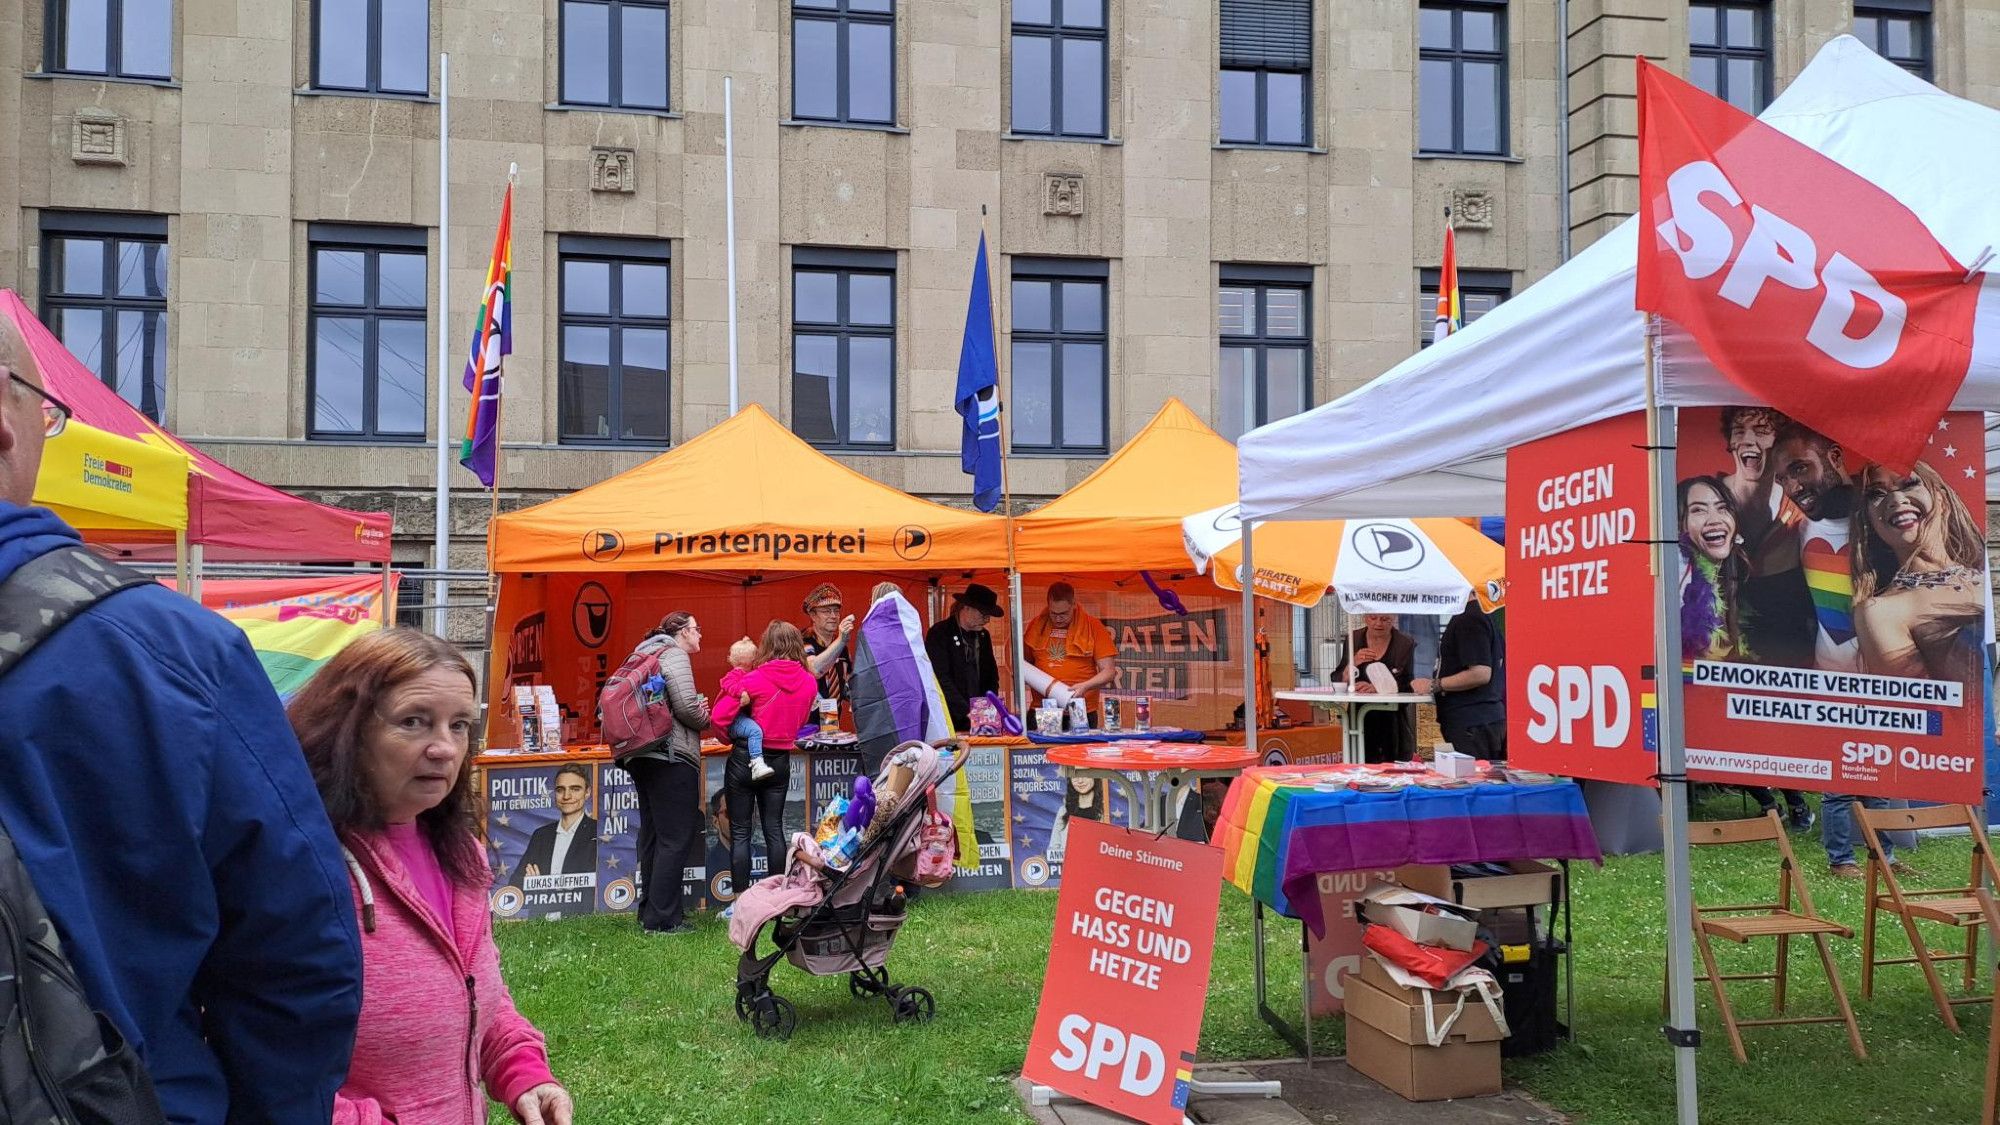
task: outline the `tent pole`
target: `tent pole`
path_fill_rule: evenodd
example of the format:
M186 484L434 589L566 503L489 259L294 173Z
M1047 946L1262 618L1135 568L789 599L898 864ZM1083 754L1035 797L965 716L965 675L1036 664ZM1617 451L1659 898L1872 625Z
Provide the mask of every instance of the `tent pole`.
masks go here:
M1646 342L1647 374L1647 413L1653 495L1652 555L1656 598L1656 674L1659 774L1662 782L1670 1022L1664 1031L1674 1049L1677 1120L1683 1125L1698 1125L1696 1050L1699 1043L1691 943L1692 906L1688 824L1689 789L1683 731L1678 539L1668 531L1676 526L1676 415L1657 403L1659 318L1649 315Z
M1009 565L1009 597L1012 607L1010 629L1011 637L1012 695L1017 716L1027 715L1026 699L1025 668L1023 591L1020 573ZM1012 532L1012 517L1008 520L1010 540Z
M1242 564L1238 578L1241 586L1242 600L1241 608L1243 641L1241 650L1244 662L1243 681L1243 725L1246 749L1256 754L1257 712L1259 701L1256 684L1254 563L1253 558L1253 521L1244 517L1241 527Z
M175 532L175 566L176 590L186 596L190 595L190 573L188 551L189 550L186 531L182 529Z
M740 409L738 343L738 305L737 260L733 141L733 84L731 76L724 75L724 126L726 270L728 291L727 313L730 416L734 417Z
M187 585L185 589L190 597L198 603L202 600L202 573L205 549L201 543L194 543L190 549L190 572Z

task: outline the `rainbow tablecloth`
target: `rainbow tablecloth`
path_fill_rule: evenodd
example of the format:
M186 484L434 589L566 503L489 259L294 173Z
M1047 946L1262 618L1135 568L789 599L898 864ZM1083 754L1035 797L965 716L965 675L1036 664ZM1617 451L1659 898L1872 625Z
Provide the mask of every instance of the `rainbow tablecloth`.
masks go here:
M1567 780L1541 784L1481 783L1458 788L1407 788L1392 792L1361 792L1344 786L1361 772L1361 767L1304 765L1252 768L1234 780L1215 828L1214 842L1224 849L1224 877L1281 913L1304 920L1318 935L1325 932L1314 882L1320 873L1393 868L1405 864L1449 864L1531 859L1602 859L1579 787Z

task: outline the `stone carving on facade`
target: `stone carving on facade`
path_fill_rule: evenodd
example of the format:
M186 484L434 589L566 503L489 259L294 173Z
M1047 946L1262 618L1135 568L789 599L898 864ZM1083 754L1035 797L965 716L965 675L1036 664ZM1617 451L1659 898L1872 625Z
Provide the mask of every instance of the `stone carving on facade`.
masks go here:
M1079 173L1046 173L1044 177L1044 214L1054 216L1083 216L1085 209L1084 176Z
M72 137L72 159L77 164L123 166L127 164L124 120L115 114L98 108L84 108L78 110L73 122Z
M600 192L630 194L636 191L634 168L634 150L628 149L599 147L592 149L591 189Z
M1491 192L1484 189L1454 188L1451 194L1453 225L1459 229L1490 230L1493 225L1494 200Z

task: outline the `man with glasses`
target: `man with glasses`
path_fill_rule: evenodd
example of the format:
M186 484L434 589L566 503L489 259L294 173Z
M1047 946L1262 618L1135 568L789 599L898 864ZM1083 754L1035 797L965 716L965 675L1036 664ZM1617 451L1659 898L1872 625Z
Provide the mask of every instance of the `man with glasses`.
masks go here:
M30 507L45 440L63 431L70 409L43 387L40 369L16 325L0 316L0 717L0 816L91 1002L142 1057L167 1116L174 1121L326 1121L348 1066L359 1012L361 967L354 909L339 848L281 704L241 630L169 589L103 563L82 549L77 533L45 509ZM108 591L85 606L58 591ZM42 639L24 651L19 638L37 633Z
M1065 580L1050 585L1044 611L1025 626L1023 644L1026 661L1055 679L1050 692L1060 702L1069 695L1083 695L1089 724L1095 729L1099 721L1099 689L1116 681L1117 643L1103 622L1078 606L1073 585Z

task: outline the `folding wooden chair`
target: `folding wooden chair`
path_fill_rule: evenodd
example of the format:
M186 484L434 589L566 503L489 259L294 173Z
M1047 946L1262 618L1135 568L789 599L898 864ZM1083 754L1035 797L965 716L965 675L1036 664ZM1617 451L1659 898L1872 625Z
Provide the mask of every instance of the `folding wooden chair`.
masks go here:
M1969 993L1976 987L1978 971L1977 950L1984 919L1976 893L1982 887L2000 887L2000 876L1979 816L1969 805L1947 805L1923 808L1864 808L1857 802L1853 807L1860 820L1867 851L1866 878L1867 911L1864 923L1863 997L1872 999L1877 965L1920 965L1941 1018L1953 1034L1961 1031L1952 1006L1990 1002L1990 997L1979 995L1948 996L1937 968L1938 963L1962 962L1962 991ZM1967 885L1906 890L1894 870L1882 860L1881 832L1963 827L1969 831L1973 845ZM1900 919L1914 954L1909 957L1883 958L1877 956L1877 913L1887 913ZM1920 920L1964 930L1965 944L1963 953L1934 954L1917 924Z
M1990 1027L1982 1109L1979 1121L1981 1125L2000 1125L2000 1027ZM1983 887L1976 889L1975 896L1989 933L2000 933L2000 907L1989 890ZM1994 981L1996 1011L2000 1011L2000 966L1996 966Z
M1775 842L1780 860L1777 901L1770 903L1693 907L1693 932L1737 1062L1748 1063L1740 1029L1747 1027L1825 1023L1844 1023L1853 1053L1862 1060L1868 1058L1854 1016L1827 942L1828 935L1852 939L1852 929L1818 917L1780 815L1774 810L1762 817L1743 820L1689 824L1691 845L1706 846ZM1838 1015L1785 1017L1790 939L1796 936L1813 939L1838 1010ZM1721 974L1710 942L1715 936L1747 945L1752 938L1775 938L1776 948L1775 970L1767 973ZM1734 1012L1724 982L1767 979L1774 982L1773 1018L1739 1019ZM1798 908L1793 907L1793 890L1797 890Z

